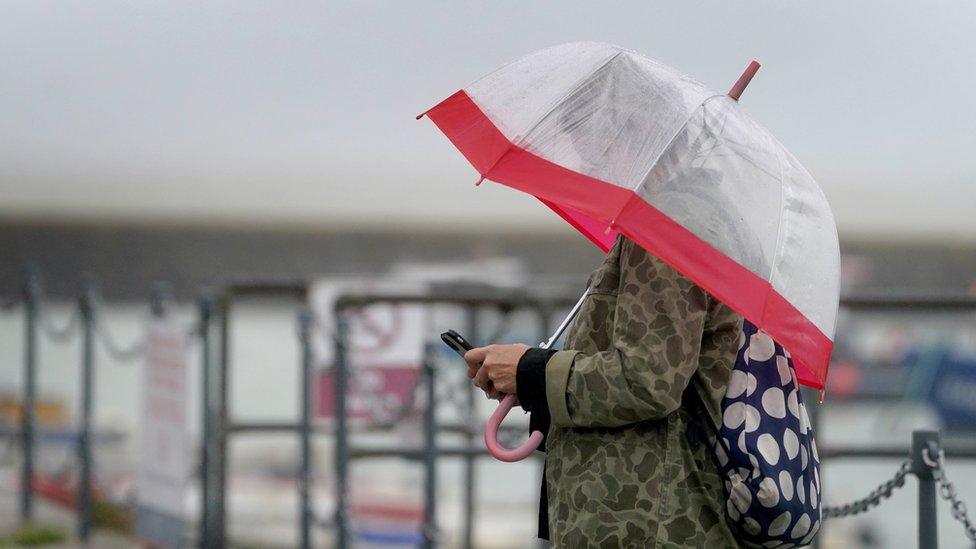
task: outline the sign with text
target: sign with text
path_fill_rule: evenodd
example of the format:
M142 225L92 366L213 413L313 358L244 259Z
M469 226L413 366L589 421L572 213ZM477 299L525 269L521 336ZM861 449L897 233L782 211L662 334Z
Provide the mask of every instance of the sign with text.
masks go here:
M187 438L186 335L180 324L167 320L153 319L148 328L147 358L143 370L142 406L140 424L141 442L136 484L137 500L135 530L136 538L160 547L182 547L184 490L187 478Z

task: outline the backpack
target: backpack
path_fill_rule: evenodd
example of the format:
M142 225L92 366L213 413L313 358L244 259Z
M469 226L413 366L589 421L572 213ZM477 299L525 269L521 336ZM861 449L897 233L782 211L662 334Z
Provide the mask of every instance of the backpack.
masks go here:
M727 391L721 403L722 425L716 429L697 392L691 384L686 391L686 400L700 412L689 425L688 437L693 444L698 442L699 419L704 417L715 439L706 445L723 479L726 502L726 520L737 540L749 547L776 548L784 549L808 545L818 532L821 523L819 459L812 429L801 396L792 360L786 350L749 322L743 320L743 332Z

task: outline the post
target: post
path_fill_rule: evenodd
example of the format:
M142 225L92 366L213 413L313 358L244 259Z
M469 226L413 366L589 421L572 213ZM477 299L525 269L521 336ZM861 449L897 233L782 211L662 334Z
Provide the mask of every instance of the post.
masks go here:
M422 547L426 549L435 547L438 535L436 521L436 469L437 447L436 433L437 429L436 418L436 371L431 346L427 345L424 352L423 371L426 392L426 404L423 423L424 427L424 509L422 531Z
M87 543L93 526L92 459L92 411L93 407L94 347L95 317L96 283L93 276L87 274L82 280L82 290L79 303L83 329L81 387L81 414L78 438L78 457L80 465L80 471L77 491L78 513L78 536L82 543Z
M345 549L349 547L348 516L348 427L346 409L346 399L348 387L348 370L347 343L348 321L341 310L335 310L336 323L335 346L335 366L334 391L336 403L335 419L336 423L335 460L336 476L336 509L335 513L336 545L337 549Z
M40 296L40 278L36 269L32 267L26 271L23 292L25 316L24 389L21 417L21 428L23 459L21 477L21 503L20 507L21 521L25 523L30 522L33 518L34 443L35 435L35 413L37 345L37 320L38 300Z
M197 300L199 323L199 334L201 346L201 418L202 422L201 429L200 460L201 513L199 527L199 543L202 548L207 549L215 547L211 538L212 531L211 526L211 474L210 470L212 438L213 434L212 419L211 354L211 322L214 310L214 304L212 296L205 292Z
M299 313L300 340L301 344L300 403L301 408L300 419L300 435L301 457L299 480L300 514L299 526L300 530L300 548L305 549L311 549L311 522L312 514L310 506L311 456L310 438L311 434L311 392L312 370L312 354L310 336L313 323L313 317L311 311L304 306Z
M918 502L918 547L921 549L938 548L936 485L932 467L927 463L923 450L928 450L928 459L933 460L939 459L940 445L940 437L938 431L918 430L912 433L912 455L911 472L916 475L919 483Z
M173 297L173 288L168 282L162 281L157 281L153 283L150 295L150 309L151 315L155 318L162 318L166 316L168 303Z
M229 288L221 295L219 308L220 344L216 397L216 410L212 427L215 433L215 449L212 456L215 470L213 491L216 497L214 504L212 536L214 547L224 547L226 534L226 488L227 466L228 386L230 355L230 311L233 299L233 290Z
M463 466L463 506L462 529L462 548L473 549L474 527L474 517L476 497L476 456L470 453L465 455ZM466 308L466 325L465 332L471 344L478 345L478 308L470 303ZM466 408L466 420L473 420L477 409L477 393L475 388L464 379L463 383L467 393ZM469 421L464 433L465 447L472 448L477 442L477 436L474 430L479 427Z

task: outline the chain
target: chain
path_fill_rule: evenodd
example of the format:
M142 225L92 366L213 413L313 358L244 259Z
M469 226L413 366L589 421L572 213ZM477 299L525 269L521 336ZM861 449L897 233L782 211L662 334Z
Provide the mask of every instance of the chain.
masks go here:
M65 322L63 326L59 327L53 324L43 308L39 308L39 324L48 337L57 343L61 344L65 344L71 341L77 332L78 322L80 317L80 313L77 307L73 307L69 317Z
M202 322L198 321L195 321L186 328L186 332L185 334L188 339L193 340L204 335L204 326Z
M20 302L20 300L16 298L0 298L0 311L5 313L13 311Z
M952 517L962 524L967 538L976 543L976 525L968 515L968 509L966 505L960 498L954 484L948 478L945 471L945 462L944 451L940 450L937 459L933 460L927 447L922 452L922 458L925 464L931 468L933 476L938 484L939 495L950 504ZM865 512L871 508L877 506L884 500L890 498L894 490L904 486L905 478L910 473L911 461L906 459L900 466L894 477L876 488L865 498L840 506L825 506L822 510L823 518L837 518L857 515Z
M143 339L139 339L135 341L128 347L124 348L118 344L101 322L96 323L96 328L99 339L105 349L112 358L118 362L132 362L140 358L145 355L147 348L147 342Z
M963 525L965 531L965 535L972 541L976 542L976 527L968 515L967 506L959 497L954 484L947 478L944 465L945 461L944 455L944 451L940 450L937 460L932 460L928 448L924 448L922 454L923 460L933 471L933 476L938 484L939 493L942 498L950 503L952 517Z
M63 344L69 343L76 335L81 315L78 307L72 307L69 316L60 327L53 323L44 306L38 306L38 324L44 334L56 343ZM107 352L116 360L120 362L131 362L145 355L147 348L147 343L145 339L135 341L128 348L124 348L116 342L108 330L103 327L101 323L96 323L96 330L100 340ZM15 298L0 298L0 312L12 311L21 301ZM192 344L201 333L202 326L198 321L186 329L186 334ZM43 301L43 297L39 291L36 298L39 302Z
M124 363L131 363L147 355L149 343L146 337L133 341L128 348L123 348L100 321L96 328L99 340L108 354L117 362ZM203 325L197 320L183 330L183 334L186 338L185 351L192 350L203 334Z
M839 518L857 515L866 512L871 508L879 505L883 501L890 498L895 489L903 487L905 483L905 478L910 472L911 460L904 460L893 477L876 488L866 497L841 506L823 506L822 511L823 518Z

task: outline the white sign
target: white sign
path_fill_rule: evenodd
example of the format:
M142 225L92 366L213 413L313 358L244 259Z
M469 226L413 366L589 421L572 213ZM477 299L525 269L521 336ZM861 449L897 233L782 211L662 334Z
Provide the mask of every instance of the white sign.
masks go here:
M347 393L348 417L357 422L382 422L394 418L404 406L408 406L416 385L423 359L423 349L427 328L425 307L419 304L389 303L377 303L347 310L345 314L348 322L347 345L350 386ZM332 279L319 281L313 289L312 300L316 309L320 336L316 341L316 357L321 369L316 376L316 396L315 415L320 418L333 418L335 411L334 371L334 305L339 296L349 291L394 293L421 291L426 285L415 283Z
M186 334L179 324L171 321L155 319L150 322L148 332L147 356L143 372L143 391L140 431L142 436L136 483L137 497L136 537L166 547L179 545L182 532L184 490L187 477L187 451Z

